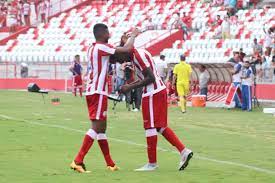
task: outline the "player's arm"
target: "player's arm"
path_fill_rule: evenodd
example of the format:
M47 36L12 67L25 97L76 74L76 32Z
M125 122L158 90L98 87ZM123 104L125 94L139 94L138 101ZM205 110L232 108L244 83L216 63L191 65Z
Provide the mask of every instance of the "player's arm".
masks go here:
M137 29L135 29L131 34L127 41L123 47L116 47L115 49L115 53L121 53L130 52L134 47L135 38L136 38L140 31Z
M127 92L137 88L140 88L148 85L154 82L155 82L155 77L153 73L153 72L150 67L146 67L148 68L145 68L142 72L144 76L144 79L143 80L139 80L132 83L131 84L127 84L121 87L121 92L123 93L127 93Z
M238 74L241 70L241 66L242 67L239 63L236 69L235 67L234 70L232 73L232 75Z

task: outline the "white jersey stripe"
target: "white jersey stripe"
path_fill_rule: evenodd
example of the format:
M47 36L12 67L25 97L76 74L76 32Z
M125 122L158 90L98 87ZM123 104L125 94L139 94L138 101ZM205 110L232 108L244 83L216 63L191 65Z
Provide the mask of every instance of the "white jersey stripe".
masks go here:
M153 95L149 96L149 105L150 115L150 119L151 127L154 127L154 112L153 99Z
M100 119L100 115L102 107L103 99L103 95L100 95L99 97L98 110L97 108L96 119L99 120Z
M107 80L108 70L110 55L114 54L115 50L111 45L102 43L94 43L88 50L88 59L90 63L91 68L89 72L89 75L86 95L92 95L96 93L99 94L108 95L108 87Z
M143 97L149 96L161 91L161 90L166 89L166 87L162 81L162 80L157 71L155 64L151 55L148 51L141 49L134 49L134 54L133 52L134 57L133 62L136 67L138 77L141 79L145 78L144 77L142 72L145 68L150 67L155 77L155 82L144 87L143 93Z

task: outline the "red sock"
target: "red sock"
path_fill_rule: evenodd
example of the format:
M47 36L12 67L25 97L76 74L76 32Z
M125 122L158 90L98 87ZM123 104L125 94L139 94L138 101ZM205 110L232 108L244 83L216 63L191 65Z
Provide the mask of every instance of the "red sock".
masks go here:
M88 135L85 135L82 146L79 151L74 161L78 164L84 163L83 162L85 156L88 152L92 145L94 141L95 140Z
M155 136L146 137L147 141L147 153L149 161L149 163L156 163L157 161L157 135L153 135Z
M185 145L181 142L177 136L173 131L173 130L168 127L166 128L162 131L162 134L168 142L177 148L179 152L183 152L182 151L185 147ZM162 127L161 131L163 129Z
M98 139L98 143L101 149L102 153L104 156L105 161L108 167L109 166L113 166L111 167L115 166L115 164L112 159L110 154L109 147L106 135L102 133L100 135L99 133L97 137Z
M157 163L157 131L154 127L154 129L146 129L146 133L147 147L147 152L149 163Z
M82 87L79 88L80 97L82 97Z

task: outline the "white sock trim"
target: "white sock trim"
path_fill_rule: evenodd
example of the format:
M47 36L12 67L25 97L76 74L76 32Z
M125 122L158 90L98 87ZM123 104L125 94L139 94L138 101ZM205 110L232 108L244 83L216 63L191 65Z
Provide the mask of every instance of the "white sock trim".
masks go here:
M86 134L87 135L91 137L93 139L97 139L97 134L93 129L89 129Z
M154 129L146 129L145 132L146 137L156 136L157 135L157 131L156 128L152 128Z
M97 140L106 140L107 138L106 134L104 133L99 133L97 136Z
M167 127L163 128L160 128L159 133L162 134L163 132Z

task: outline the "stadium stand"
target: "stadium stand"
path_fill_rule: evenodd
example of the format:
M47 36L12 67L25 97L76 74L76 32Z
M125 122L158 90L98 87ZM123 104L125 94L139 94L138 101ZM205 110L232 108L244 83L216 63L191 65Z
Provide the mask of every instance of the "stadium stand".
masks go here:
M130 0L130 1L118 0L109 1L92 1L87 4L81 5L52 17L48 23L41 23L35 28L30 28L26 34L21 34L15 39L11 39L4 45L0 46L0 62L19 63L23 62L36 63L50 63L67 64L71 62L75 53L80 54L82 61L86 62L86 52L88 47L94 40L92 33L92 29L93 25L99 22L103 22L109 25L112 35L110 43L114 44L118 43L122 34L134 27L141 27L145 32L140 36L136 46L148 48L149 46L155 48L159 47L159 49L169 63L177 63L179 54L185 54L188 62L192 64L194 70L193 79L192 94L198 93L198 70L195 66L202 63L208 65L208 71L212 78L208 88L210 95L209 100L223 100L231 82L230 68L225 64L232 55L232 52L241 48L246 54L251 55L253 51L252 47L253 39L257 38L262 44L265 36L263 29L275 25L275 8L241 9L236 12L236 16L231 16L230 21L233 22L230 29L230 38L224 39L215 37L218 31L220 33L221 26L215 25L214 22L217 15L220 15L223 20L229 11L224 6L217 6L197 0L186 1L174 0L169 1L165 0ZM188 23L189 29L187 39L183 41L182 36L178 36L176 41L170 42L172 46L169 48L168 44L159 44L156 40L160 41L165 39L178 31L173 25L176 13L186 14L190 21ZM237 7L242 8L242 5L239 0ZM158 56L159 52L153 54ZM220 64L224 64L221 69Z

